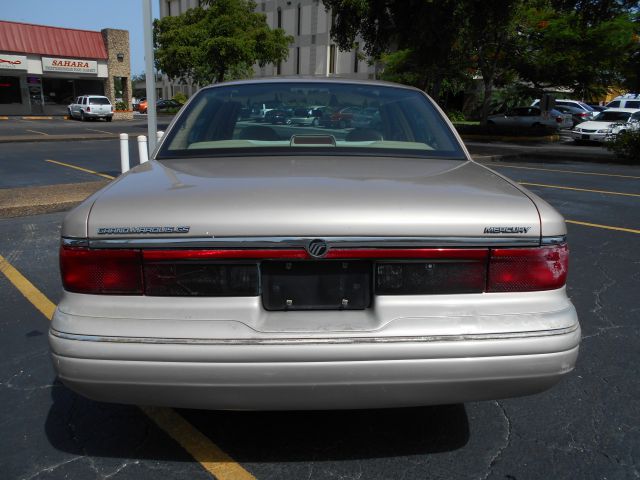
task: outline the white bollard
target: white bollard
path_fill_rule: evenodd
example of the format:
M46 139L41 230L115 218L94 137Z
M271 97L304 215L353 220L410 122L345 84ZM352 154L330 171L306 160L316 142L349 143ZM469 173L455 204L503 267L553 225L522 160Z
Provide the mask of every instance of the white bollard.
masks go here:
M137 137L138 143L138 147L140 164L146 163L148 160L148 156L147 137L143 135L141 135Z
M120 144L121 166L121 173L124 173L128 171L130 167L129 158L129 142L128 144L129 135L125 133L121 133L119 137L120 137Z
M158 143L160 142L163 136L164 132L165 131L157 131L157 137Z

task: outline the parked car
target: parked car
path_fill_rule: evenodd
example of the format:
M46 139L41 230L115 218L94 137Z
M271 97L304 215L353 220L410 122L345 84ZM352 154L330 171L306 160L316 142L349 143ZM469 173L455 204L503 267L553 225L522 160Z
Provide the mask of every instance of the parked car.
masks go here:
M440 109L419 89L384 82L326 79L230 81L201 89L171 123L150 161L135 167L72 210L63 222L60 261L63 291L48 333L54 366L61 381L76 392L99 401L194 408L267 410L402 407L495 399L536 393L550 388L574 369L580 341L580 324L565 289L569 253L564 219L549 204L517 183L473 161ZM239 105L275 95L292 102L306 94L341 104L377 99L381 127L329 132L280 125L277 136L271 126L236 121Z
M622 95L617 97L606 105L607 108L625 108L640 109L640 94L631 94Z
M546 117L539 108L533 107L518 107L507 111L503 114L492 115L488 117L487 124L491 125L515 127L542 127L542 126L560 129L571 128L573 124L571 114L562 113L557 110L550 110Z
M324 115L320 119L320 125L330 128L337 128L341 129L350 127L354 116L361 114L362 110L360 107L350 106L331 111L327 110Z
M290 124L290 119L294 114L294 110L291 108L286 108L282 109L278 108L269 111L265 114L264 121L271 124Z
M556 105L553 109L565 114L570 114L572 118L572 128L576 125L585 121L585 117L590 116L585 112L577 107L562 105Z
M166 111L172 109L179 109L183 106L180 103L172 99L168 99L166 100L159 100L156 104L156 109L159 113L160 112Z
M283 104L278 101L268 101L260 103L254 104L253 109L252 118L257 122L261 122L265 121L265 116L270 110L283 108Z
M574 107L579 109L583 111L583 120L587 120L594 117L597 113L593 108L584 102L576 100L566 99L555 99L555 105L561 105ZM536 99L531 106L538 107L540 100Z
M148 102L146 98L143 99L141 99L138 105L138 112L143 114L147 114Z
M109 99L105 96L91 95L84 95L76 98L75 101L68 106L68 115L72 118L77 118L83 121L91 119L104 119L108 122L112 121L113 113L113 107Z
M310 106L312 107L295 108L293 113L288 123L292 125L311 126L320 126L320 119L325 115L330 114L331 110L329 107L323 106Z
M608 140L623 132L640 130L640 109L618 108L610 108L598 114L598 116L592 120L577 125L572 131L572 136L576 142L586 141L599 142L603 142Z

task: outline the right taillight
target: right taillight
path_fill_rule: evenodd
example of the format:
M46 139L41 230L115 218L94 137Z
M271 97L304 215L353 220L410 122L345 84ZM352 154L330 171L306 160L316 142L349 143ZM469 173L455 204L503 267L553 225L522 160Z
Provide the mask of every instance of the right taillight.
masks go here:
M556 289L562 287L566 282L568 267L568 259L569 251L566 244L532 248L492 249L490 254L487 283L487 292L519 292Z

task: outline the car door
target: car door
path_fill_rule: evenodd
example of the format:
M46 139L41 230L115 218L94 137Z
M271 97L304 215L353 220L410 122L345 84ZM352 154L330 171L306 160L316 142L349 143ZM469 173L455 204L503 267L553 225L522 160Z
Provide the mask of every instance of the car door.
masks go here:
M79 111L81 100L82 102L82 97L77 97L74 101L70 108L72 116L77 116L79 115Z
M640 111L633 114L632 114L629 121L630 125L629 129L632 130L636 131L640 131Z

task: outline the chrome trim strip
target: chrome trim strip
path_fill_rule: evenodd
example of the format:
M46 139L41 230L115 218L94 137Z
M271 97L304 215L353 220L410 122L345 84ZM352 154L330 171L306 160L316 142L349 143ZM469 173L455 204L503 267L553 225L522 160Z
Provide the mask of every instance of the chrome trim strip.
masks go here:
M467 341L517 339L563 335L575 332L579 328L577 323L571 327L549 330L512 333L453 335L425 336L370 337L305 338L298 338L232 339L171 338L131 337L123 337L71 334L60 332L51 328L50 333L54 336L66 340L109 343L169 344L226 345L288 345L311 344L379 344L404 343Z
M493 237L489 236L477 237L327 237L318 236L314 237L201 237L129 238L89 239L89 245L93 248L201 248L205 247L222 248L305 248L311 240L321 238L332 248L395 248L450 247L536 246L540 246L540 237Z
M67 238L63 237L61 240L61 244L64 246L89 247L89 240L85 238Z
M559 236L543 237L541 239L541 245L556 245L566 243L567 239L566 235L561 235L563 236Z

